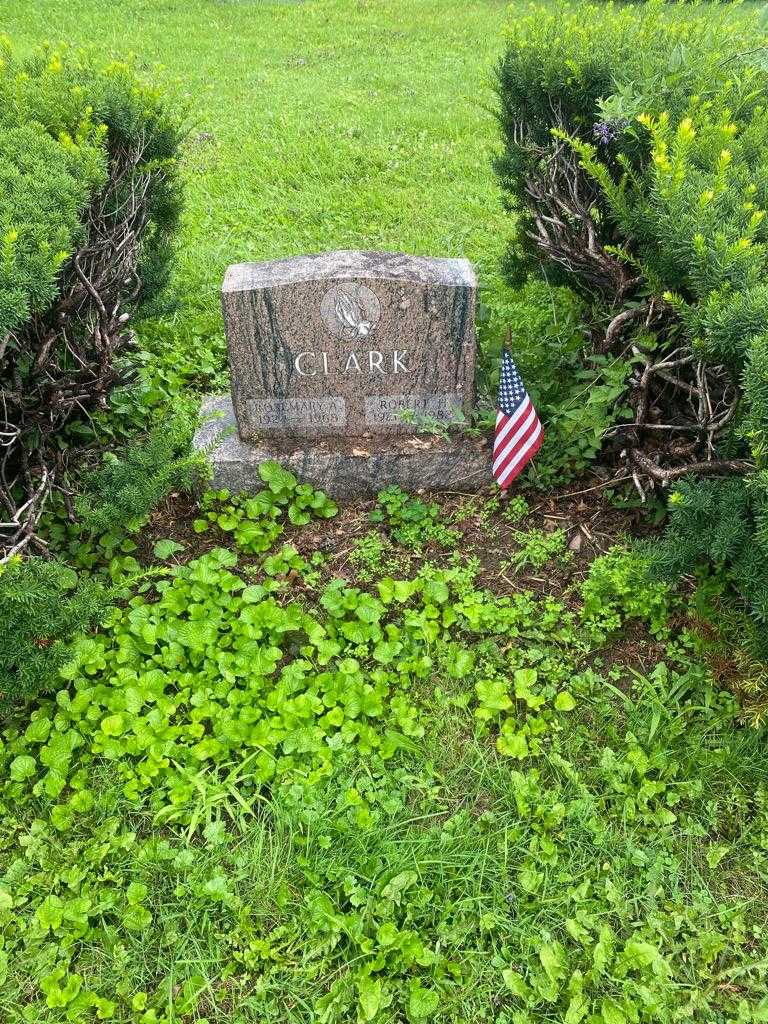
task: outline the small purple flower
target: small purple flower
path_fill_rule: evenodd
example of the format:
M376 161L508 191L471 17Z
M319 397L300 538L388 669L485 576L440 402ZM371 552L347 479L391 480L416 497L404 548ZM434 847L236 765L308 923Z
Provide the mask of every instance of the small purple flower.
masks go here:
M627 126L627 120L621 117L620 119L601 121L596 122L593 126L593 135L596 141L602 145L607 145L612 142L621 135Z

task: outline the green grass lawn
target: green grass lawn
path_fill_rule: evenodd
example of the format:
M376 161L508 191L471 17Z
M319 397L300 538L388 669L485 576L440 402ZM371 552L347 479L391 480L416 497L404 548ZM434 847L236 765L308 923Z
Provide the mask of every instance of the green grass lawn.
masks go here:
M499 257L507 229L489 163L495 141L490 84L492 66L501 48L504 0L325 0L305 3L252 0L79 0L0 0L0 29L20 45L31 46L45 40L95 46L122 55L133 52L147 66L160 64L190 102L192 128L185 161L187 205L181 237L177 282L182 300L176 327L219 336L218 291L227 264L339 248L389 249L444 256L465 256L474 261L487 288L497 287Z
M491 1024L751 1024L768 1019L768 793L762 732L740 725L737 701L715 683L685 609L661 588L636 584L631 556L610 557L593 568L566 549L566 536L521 499L451 499L435 505L405 496L336 511L272 467L266 496L249 500L214 495L168 503L134 536L111 536L106 549L123 598L98 633L81 642L55 693L10 716L0 732L0 1023L5 1024L192 1024ZM176 281L177 308L141 326L141 338L165 373L166 400L180 384L210 385L223 368L217 291L227 263L342 247L390 248L473 259L493 310L504 304L498 265L507 230L489 165L495 139L488 77L501 43L504 4L495 0L391 0L263 3L232 0L0 0L0 27L23 46L60 38L161 63L191 104L194 123L184 161L188 196Z

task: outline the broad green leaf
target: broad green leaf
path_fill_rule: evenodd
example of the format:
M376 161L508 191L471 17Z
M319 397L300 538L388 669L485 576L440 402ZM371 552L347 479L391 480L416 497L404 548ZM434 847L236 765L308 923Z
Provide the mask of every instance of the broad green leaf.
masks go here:
M530 688L537 680L537 674L536 670L530 669L520 669L515 671L514 676L514 689L515 695L518 699L523 700L528 707L534 710L540 707L546 702L546 698L542 695L534 694Z
M25 740L30 743L43 743L48 739L52 726L51 719L46 717L39 717L31 720L25 731L24 736Z
M382 983L380 979L368 976L359 979L357 983L359 998L359 1018L364 1021L371 1021L377 1014L381 1006L382 994Z
M460 679L466 676L473 669L475 662L475 658L474 653L469 650L458 648L448 662L448 671L450 676L454 678Z
M207 879L203 886L201 891L204 895L213 900L225 903L232 899L233 893L224 874L217 871L211 878Z
M397 940L399 933L398 929L395 923L388 921L382 924L378 929L377 934L377 941L383 946L387 947L393 945Z
M520 999L527 1000L532 993L530 988L518 971L511 968L509 968L502 971L502 977L507 989Z
M411 982L408 1006L408 1019L413 1022L425 1020L434 1015L439 1005L439 994L434 990L423 988L419 982Z
M122 735L124 728L124 720L122 714L114 714L104 718L101 723L101 730L108 736L116 737Z
M526 892L535 893L540 889L544 879L543 873L536 870L535 865L529 862L522 866L518 873L518 880L521 886Z
M394 582L394 597L396 601L403 603L409 600L413 595L417 593L420 588L419 581L406 581L398 580Z
M587 928L583 926L580 922L573 918L567 918L564 923L567 931L575 940L583 944L588 943L591 938L591 934Z
M39 754L40 761L47 767L64 775L69 767L72 753L79 740L78 734L73 730L65 732L56 732L52 734L46 745L41 748Z
M620 1004L615 1000L611 998L604 998L601 1004L601 1019L604 1024L628 1024L628 1020Z
M442 580L430 580L424 584L424 595L427 600L436 604L444 604L449 600L450 592L448 586Z
M563 1019L563 1024L580 1024L589 1011L589 1003L582 993L578 992L572 996Z
M36 761L32 756L26 755L19 755L10 763L9 770L10 777L13 781L20 782L35 775L36 771Z
M65 787L67 780L66 773L52 767L43 777L42 781L43 787L47 795L52 798L58 797Z
M51 824L59 831L64 831L70 828L74 819L74 810L67 804L58 804L52 808L50 816Z
M311 514L307 511L300 508L295 504L292 503L288 509L288 517L291 523L296 526L306 525L311 519Z
M389 899L398 902L404 892L418 881L418 876L416 872L411 870L407 870L397 874L386 884L382 890L382 895L385 899Z
M259 475L273 493L293 490L297 485L297 479L293 474L286 470L275 461L268 460L262 463L259 467Z
M539 959L549 979L556 984L560 982L564 977L566 973L566 962L565 951L562 945L558 942L550 942L541 946L539 950Z
M624 966L631 968L651 967L655 975L663 976L669 973L669 965L656 947L650 943L639 939L630 939L626 943L619 960Z
M61 899L57 896L51 894L46 897L38 907L35 915L38 922L45 931L50 930L54 930L60 927L63 919L63 904Z
M559 693L555 699L554 706L556 710L565 712L573 710L576 706L576 702L571 694L567 691L563 691Z
M502 731L498 737L496 743L497 750L503 755L522 760L529 755L529 749L526 737L522 732L517 732L512 729Z
M593 950L593 961L595 972L598 974L602 974L610 963L613 956L614 942L614 936L610 927L604 924L600 930L598 941Z
M185 545L171 539L167 538L158 540L153 547L153 556L161 560L166 560L185 549Z
M515 669L514 676L514 680L515 686L525 690L529 689L537 682L538 674L536 670L531 668Z
M126 892L126 898L129 904L136 905L142 902L148 894L148 888L144 883L133 882L128 885Z
M483 707L495 711L501 711L509 709L513 703L508 693L507 685L503 680L491 679L478 682L475 687L478 699Z
M122 918L122 924L131 931L138 932L146 930L152 922L152 915L148 910L139 904L128 906L123 913Z

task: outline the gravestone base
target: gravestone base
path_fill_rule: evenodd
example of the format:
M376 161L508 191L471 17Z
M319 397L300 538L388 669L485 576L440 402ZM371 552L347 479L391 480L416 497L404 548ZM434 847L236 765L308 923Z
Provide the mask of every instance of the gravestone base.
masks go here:
M213 467L212 488L225 488L234 493L254 493L265 487L258 472L260 463L274 459L305 483L309 483L337 499L371 496L389 485L396 485L406 490L476 492L491 483L491 449L487 441L456 432L445 438L425 434L350 438L340 437L311 439L266 437L254 442L244 442L238 437L232 402L230 396L211 396L204 399L201 410L204 422L195 434L193 445L196 451L206 451Z

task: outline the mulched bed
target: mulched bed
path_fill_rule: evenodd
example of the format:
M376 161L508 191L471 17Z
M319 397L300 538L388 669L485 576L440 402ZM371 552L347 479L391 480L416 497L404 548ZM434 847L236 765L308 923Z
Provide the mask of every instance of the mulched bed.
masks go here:
M607 497L605 483L593 475L559 489L545 493L529 489L511 493L523 495L532 510L522 523L513 525L496 513L484 514L485 505L498 491L492 486L477 494L439 493L419 496L439 502L445 519L462 535L457 550L480 561L480 582L496 593L511 593L523 589L562 597L585 573L591 560L629 536L652 532L642 509L619 507ZM328 556L328 573L352 580L357 576L357 567L348 559L360 538L375 528L368 516L376 504L375 498L342 503L337 517L296 528L287 525L280 542L294 544L305 558L319 550ZM189 494L173 493L158 506L137 539L136 557L142 565L157 562L152 553L156 541L169 537L185 545L177 560L186 562L218 546L232 546L232 536L212 525L202 534L195 533L192 523L199 515L195 498ZM515 532L537 528L548 532L563 528L574 559L566 566L549 563L540 570L523 570L515 575L501 566L516 549ZM418 556L419 560L447 561L452 554L430 544ZM241 556L242 567L260 563L264 555ZM404 565L412 553L403 550Z

